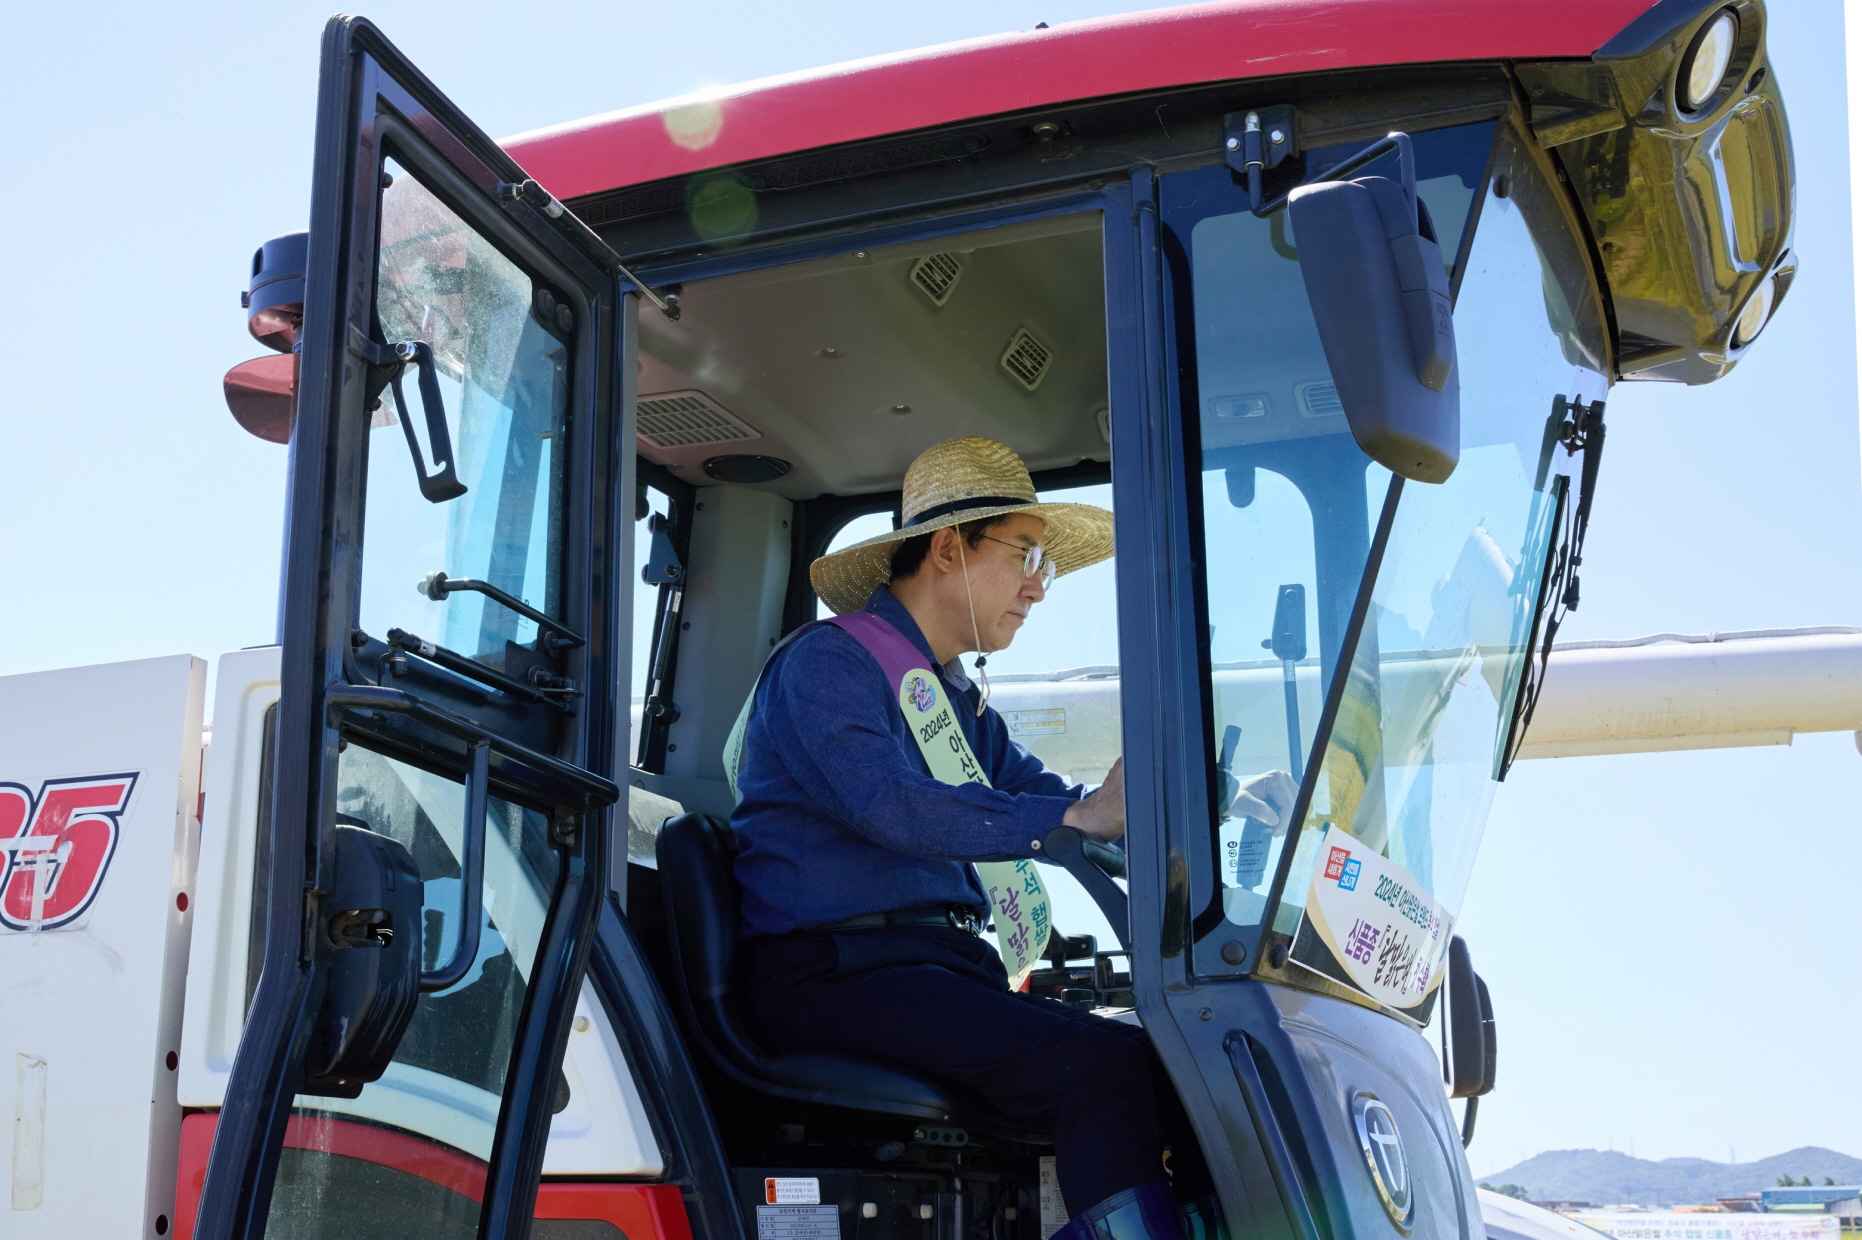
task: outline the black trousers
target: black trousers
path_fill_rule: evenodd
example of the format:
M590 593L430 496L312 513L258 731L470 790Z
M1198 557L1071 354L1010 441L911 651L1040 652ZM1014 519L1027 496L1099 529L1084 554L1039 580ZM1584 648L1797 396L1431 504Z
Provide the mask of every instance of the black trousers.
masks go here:
M811 933L752 940L745 944L740 982L753 1034L771 1050L786 1053L838 1053L896 1066L981 1096L1005 1117L1034 1131L1053 1131L1061 1190L1072 1214L1123 1190L1164 1178L1165 1119L1181 1115L1142 1029L1008 989L1004 966L990 942L959 930L927 926Z

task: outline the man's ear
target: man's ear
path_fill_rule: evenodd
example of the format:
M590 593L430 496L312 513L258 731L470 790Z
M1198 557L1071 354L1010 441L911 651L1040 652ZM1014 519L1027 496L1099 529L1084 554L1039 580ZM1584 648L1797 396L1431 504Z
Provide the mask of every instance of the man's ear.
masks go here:
M962 536L958 527L950 526L934 532L931 536L927 559L935 569L941 572L957 572L961 567L958 544Z

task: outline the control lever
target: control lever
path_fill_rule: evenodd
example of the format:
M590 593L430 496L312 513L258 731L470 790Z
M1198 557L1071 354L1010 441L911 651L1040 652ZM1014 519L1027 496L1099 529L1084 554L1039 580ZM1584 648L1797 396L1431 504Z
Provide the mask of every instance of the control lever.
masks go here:
M1238 836L1231 836L1225 842L1224 852L1233 854L1225 857L1234 873L1234 885L1250 889L1258 887L1263 878L1273 835L1272 829L1257 820L1249 817L1244 819ZM1241 787L1231 768L1241 733L1238 726L1228 725L1225 730L1217 768L1220 774L1223 814L1232 805Z
M1292 583L1278 587L1272 632L1261 644L1281 661L1289 757L1289 771L1296 781L1301 777L1302 766L1297 678L1297 664L1306 657L1306 598L1304 584ZM1244 819L1236 863L1237 885L1251 890L1258 888L1264 877L1274 831L1256 819ZM1223 770L1227 773L1227 759L1231 758L1238 729L1229 729L1233 736L1225 736ZM1292 827L1290 823L1282 823L1282 831Z
M1056 966L1063 966L1074 960L1090 959L1097 955L1097 946L1095 937L1091 935L1067 936L1057 932L1051 935L1042 959Z
M1282 664L1290 765L1289 770L1296 781L1301 777L1302 769L1298 697L1296 674L1297 664L1306 657L1306 607L1305 588L1301 583L1280 585L1277 595L1272 636L1262 643Z

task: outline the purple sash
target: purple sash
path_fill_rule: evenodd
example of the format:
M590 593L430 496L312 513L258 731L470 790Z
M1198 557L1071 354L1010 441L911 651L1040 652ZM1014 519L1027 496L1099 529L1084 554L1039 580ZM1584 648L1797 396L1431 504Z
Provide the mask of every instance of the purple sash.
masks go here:
M902 683L906 674L916 668L926 668L931 661L894 626L873 612L864 611L831 618L827 622L840 628L856 640L879 665L894 693Z

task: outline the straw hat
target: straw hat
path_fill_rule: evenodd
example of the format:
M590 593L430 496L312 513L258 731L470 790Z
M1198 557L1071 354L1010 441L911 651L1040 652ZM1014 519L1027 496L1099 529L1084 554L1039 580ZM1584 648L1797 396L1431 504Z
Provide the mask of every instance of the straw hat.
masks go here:
M982 436L947 440L924 451L911 463L903 479L900 528L814 560L809 572L817 596L837 615L861 610L874 589L890 580L892 555L902 541L961 523L1026 512L1047 522L1041 541L1059 576L1104 560L1113 554L1112 512L1092 505L1040 502L1026 466L1012 448Z

